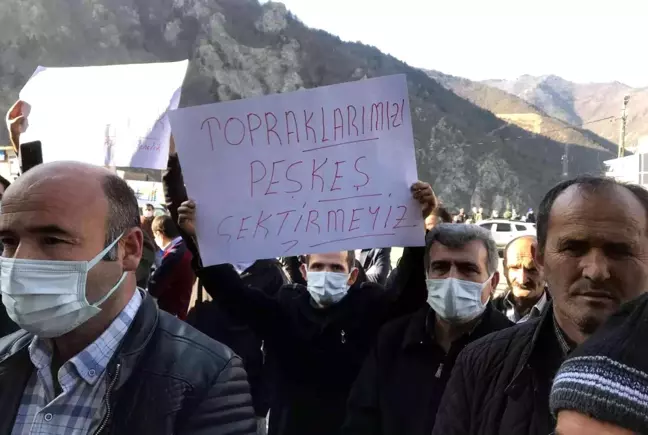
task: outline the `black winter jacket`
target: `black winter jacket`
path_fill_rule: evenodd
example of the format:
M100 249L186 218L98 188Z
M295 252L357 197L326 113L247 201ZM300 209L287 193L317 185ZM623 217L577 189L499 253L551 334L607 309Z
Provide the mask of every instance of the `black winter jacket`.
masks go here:
M247 324L220 307L217 301L213 300L199 303L188 313L187 322L210 337L228 346L243 359L243 363L248 376L256 416L264 417L269 410L271 397L276 388L274 381L268 367L264 367L264 356L262 350L263 344L261 339L251 330ZM246 285L257 288L272 297L287 281L278 260L258 260L242 274L241 278ZM266 364L272 365L272 361L266 360Z
M446 354L433 338L435 313L426 306L414 314L392 321L381 329L376 345L367 359L352 389L348 404L347 417L343 432L346 435L429 435L434 425L436 412L458 354L467 344L490 333L514 325L506 317L488 305L480 320L471 333L463 336L454 342Z
M106 381L113 389L107 388L111 414L106 416L106 427L100 434L177 435L227 435L256 434L256 426L245 372L239 359L228 348L197 331L182 321L158 309L150 296L146 296L117 353L108 365ZM33 365L29 359L28 346L33 336L22 330L0 340L0 435L10 435L26 383L33 372Z
M412 307L415 302L407 301L409 292L401 285L405 292L387 291L381 286L371 283L353 286L340 302L326 309L313 308L308 290L302 285L286 285L273 297L245 284L229 264L197 269L197 274L209 294L233 315L243 319L263 339L271 359L276 362L275 380L280 387L273 398L270 413L270 435L337 435L344 421L347 398L351 387L376 337L378 330L389 318ZM406 264L424 263L419 250L415 261ZM407 269L402 278L412 276ZM417 275L413 278L423 280L424 274Z
M11 320L6 311L7 310L0 299L0 337L11 334L13 332L19 329L15 323Z
M556 337L553 324L553 310L550 306L541 317L489 335L471 344L464 349L457 360L437 415L433 435L547 435L553 431L555 423L549 411L549 394L553 379L564 357Z

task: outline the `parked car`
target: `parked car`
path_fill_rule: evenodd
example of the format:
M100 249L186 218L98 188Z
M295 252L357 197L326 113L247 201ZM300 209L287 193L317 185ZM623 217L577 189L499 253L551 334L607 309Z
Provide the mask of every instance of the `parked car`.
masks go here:
M518 221L512 221L501 219L490 219L486 220L483 220L477 223L481 227L491 231L494 239L497 245L498 249L502 249L512 240L518 237L526 235L536 235L536 227L534 223Z

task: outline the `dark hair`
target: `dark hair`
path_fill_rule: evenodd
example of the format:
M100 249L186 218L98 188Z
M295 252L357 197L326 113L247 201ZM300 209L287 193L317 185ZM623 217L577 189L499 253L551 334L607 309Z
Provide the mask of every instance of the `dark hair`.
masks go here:
M347 252L347 258L346 260L349 271L351 271L355 266L355 251L351 250L345 252ZM305 265L308 266L310 261L311 254L309 254L305 256Z
M585 175L561 182L552 188L543 198L538 208L536 224L537 229L538 249L540 253L544 252L547 240L549 218L551 210L555 201L565 190L574 185L588 193L595 193L602 190L617 187L625 188L635 195L638 201L642 204L648 216L648 191L639 185L627 184L608 177L596 176L589 176Z
M0 177L0 184L3 186L5 190L9 187L11 183L5 178L1 176Z
M437 242L452 249L459 249L471 242L477 240L482 242L487 252L487 271L489 276L498 270L498 264L499 258L496 244L494 240L491 232L479 226L472 224L457 225L449 223L443 223L436 226L426 234L426 245L424 257L425 271L429 271L430 261L430 251L433 244Z
M155 208L153 204L149 203L148 202L145 206L146 209L152 209L154 210Z
M105 247L109 245L131 228L140 227L140 215L139 208L136 197L133 191L124 180L114 174L110 174L105 176L102 182L102 187L108 203L107 227ZM113 261L117 260L117 245L105 255L104 260Z
M179 236L180 232L170 216L166 215L162 215L154 218L152 225L152 232L161 232L166 238L173 239Z

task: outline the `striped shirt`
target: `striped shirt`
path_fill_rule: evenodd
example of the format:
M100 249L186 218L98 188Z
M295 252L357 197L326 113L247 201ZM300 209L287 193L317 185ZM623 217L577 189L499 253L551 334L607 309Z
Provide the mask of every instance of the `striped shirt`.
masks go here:
M97 339L78 354L63 364L59 370L57 376L62 393L56 395L52 375L52 346L50 340L34 337L29 346L29 355L35 369L26 385L14 424L12 435L49 435L53 434L82 435L94 432L99 426L106 411L103 400L107 387L106 367L126 334L142 302L140 291L135 291L133 297L108 328Z

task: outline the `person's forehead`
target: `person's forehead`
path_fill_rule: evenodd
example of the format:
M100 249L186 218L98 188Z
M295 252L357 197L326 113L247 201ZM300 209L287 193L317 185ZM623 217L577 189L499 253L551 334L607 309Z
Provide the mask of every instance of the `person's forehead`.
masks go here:
M347 259L348 253L347 251L342 251L338 252L326 253L310 254L310 263L345 263Z
M526 260L532 260L533 258L532 246L534 245L535 241L531 238L523 238L513 242L509 247L506 253L507 264L512 264L515 262Z
M53 177L48 180L41 180L10 187L3 197L2 215L0 213L0 230L17 230L28 220L33 226L35 218L39 226L55 225L72 233L78 233L87 228L95 228L99 231L105 231L104 225L97 227L97 222L107 219L108 203L97 180L87 179L81 182L73 177Z
M439 242L433 243L430 249L430 262L444 261L457 262L469 262L477 264L485 263L487 258L487 251L482 241L477 240L473 240L458 248L452 248L444 245Z
M556 198L549 216L548 237L568 232L588 233L604 237L636 238L640 235L646 235L646 210L634 194L627 189L619 186L600 188L595 191L585 191L580 187L575 185L568 188Z

